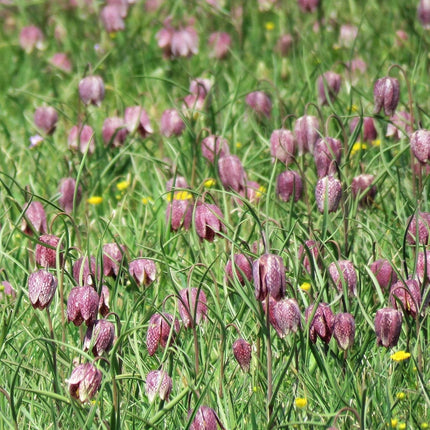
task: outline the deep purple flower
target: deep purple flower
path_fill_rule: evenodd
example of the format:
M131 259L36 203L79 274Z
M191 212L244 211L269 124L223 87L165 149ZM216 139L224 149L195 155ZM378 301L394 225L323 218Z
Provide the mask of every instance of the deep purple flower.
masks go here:
M317 336L324 342L328 344L330 341L333 333L334 325L334 316L328 304L324 303L319 303L309 327L309 336L312 343L316 343ZM315 305L311 305L306 309L305 314L307 324L314 310Z
M220 136L210 135L203 139L201 143L201 149L203 157L207 159L209 162L214 163L218 159L230 155L229 145L227 140Z
M374 175L368 174L361 174L353 178L351 185L351 192L354 199L360 197L360 206L368 205L372 204L377 193L377 189L376 185L372 185L375 178Z
M387 348L396 346L398 342L401 331L402 323L402 313L396 309L390 308L385 308L377 310L375 318L375 330L377 341L378 346L383 346Z
M56 111L53 107L47 106L45 107L41 107L37 108L34 114L34 122L37 128L41 130L44 133L48 135L52 134L55 130L58 119L58 115Z
M391 286L390 293L390 300L391 304L394 308L399 309L415 318L417 317L421 304L421 290L420 285L418 281L414 279L409 279L404 281L400 280Z
M42 310L49 306L54 296L57 286L58 282L55 276L54 276L49 272L45 270L40 270L31 274L28 279L28 284L29 298L33 308Z
M276 300L281 300L285 295L286 284L285 267L281 256L273 254L266 253L253 262L253 278L255 290L255 296L257 300L262 301L266 298L267 294Z
M91 286L78 286L73 288L70 292L67 303L67 312L68 322L72 321L75 326L80 326L84 321L87 326L91 324L96 320L99 303L99 297L96 290Z
M105 95L105 88L103 80L100 76L96 75L92 75L83 78L79 84L79 94L82 101L85 105L92 104L100 107Z
M307 240L302 244L301 244L298 251L298 255L299 261L303 261L302 263L306 271L311 275L312 269L312 265L309 256L309 254L317 265L319 261L320 251L320 246L316 241L312 240Z
M215 235L219 234L225 229L223 221L224 217L219 207L214 204L202 203L196 206L194 217L194 221L195 229L199 237L202 239L208 240L209 242L213 242Z
M102 320L97 320L92 324L88 326L85 336L83 346L83 351L88 351L92 347L91 351L95 357L101 356L104 352L108 353L113 344L115 336L115 328L113 324L107 320L101 319Z
M273 131L270 138L272 160L273 162L276 158L287 166L293 161L295 155L297 144L294 134L290 130L286 129L279 129Z
M277 178L276 193L279 199L285 202L289 201L292 196L295 203L302 197L303 189L303 183L302 179L298 173L294 171L291 170L280 173Z
M418 5L417 12L418 18L424 29L426 30L430 29L430 0L420 0Z
M414 245L418 243L420 244L427 245L429 241L430 231L430 213L426 212L419 212L408 218L407 222L408 226L407 234L406 239L409 244Z
M374 113L379 113L383 108L385 115L390 116L394 115L397 106L399 101L400 95L400 89L399 82L396 78L388 77L384 77L379 79L375 82L374 89L374 105L375 103Z
M320 137L319 129L320 129L319 121L317 117L309 115L304 115L296 120L294 127L294 131L296 138L298 150L299 155L309 152L313 154L315 144Z
M185 128L185 124L182 118L176 109L168 109L163 112L161 119L160 126L160 130L162 134L166 137L177 136L181 135Z
M370 142L374 141L377 137L377 131L375 127L375 123L373 117L363 117L361 126L362 140L366 142ZM354 117L350 123L350 131L351 135L354 133L360 122L360 117Z
M328 71L318 77L317 82L318 100L320 105L325 105L329 104L329 99L332 103L339 92L341 85L342 80L340 75L331 71Z
M218 419L215 412L212 408L202 405L204 406L200 406L198 410L190 427L190 430L217 430L218 426ZM190 411L188 416L192 416L192 411Z
M343 291L343 285L345 285L349 295L356 295L357 275L356 271L352 262L348 260L338 260L337 262L333 262L329 265L328 269L330 276L339 292L342 293Z
M335 315L334 320L333 336L341 349L346 351L347 349L351 348L354 342L355 334L355 321L353 316L349 313L341 313Z
M334 175L341 160L342 150L342 144L340 140L335 138L328 137L324 137L317 140L314 149L314 158L317 170L318 179L329 175Z
M318 209L323 214L326 206L326 204L328 213L336 211L338 207L340 200L342 196L342 186L339 180L331 176L327 176L318 180L316 185L315 192L315 196Z
M271 114L272 107L272 103L268 95L262 91L257 91L249 93L246 97L246 103L254 110L257 115L261 116L265 116L266 118L270 118Z
M252 262L248 257L243 254L234 254L234 267L233 262L230 258L225 267L225 278L228 283L233 283L236 275L238 280L241 285L244 285L245 283L244 277L250 281L252 280ZM234 268L234 274L233 271L233 266Z
M73 263L72 273L74 279L78 285L93 285L96 283L93 281L100 279L100 267L97 268L97 277L96 274L96 269L97 265L95 256L91 256L89 257L81 257Z
M163 349L167 347L171 331L172 331L171 339L173 342L175 338L175 334L179 332L180 328L179 321L170 314L166 313L160 314L155 314L151 316L148 327L146 340L146 344L149 356L153 356L160 345Z
M245 372L249 372L250 366L252 355L252 348L250 343L246 342L243 338L239 338L234 342L232 347L234 356L241 368Z
M94 154L95 150L94 130L91 126L87 125L80 126L76 125L70 129L68 137L68 146L71 150L78 151L78 150L83 154L87 152L87 150L89 155Z
M47 234L47 223L46 214L42 204L37 201L33 201L28 204L27 202L23 207L24 213L22 220L22 231L28 235L32 235L34 231L40 234Z
M203 290L196 288L186 288L179 291L178 304L178 310L183 324L185 328L190 328L196 325L198 325L207 318L207 299Z
M74 207L78 206L81 200L82 196L82 189L81 185L76 186L76 180L70 177L68 178L63 178L60 183L60 193L59 204L63 209L68 214L72 213Z
M56 268L57 251L59 254L59 261L60 267L63 263L63 244L59 249L58 247L60 240L60 238L54 235L49 234L45 234L40 236L38 240L48 246L38 243L36 244L35 253L35 258L36 262L39 266L52 268Z
M124 114L124 122L128 132L132 134L137 131L142 138L145 138L154 132L150 124L149 118L147 112L140 106L132 106L126 108Z
M146 378L145 391L150 403L152 403L157 395L163 400L168 401L172 388L172 380L169 375L165 371L161 370L154 370L149 372Z
M410 140L411 149L414 155L419 161L421 163L426 164L430 159L430 131L422 129L416 131L411 135Z
M169 224L172 230L175 231L179 230L182 226L186 230L188 230L191 224L193 211L193 205L191 199L181 199L175 198L168 203L166 211L166 223Z
M156 275L156 267L154 261L147 259L139 258L134 260L129 263L129 272L130 274L138 285L143 286L143 285L148 286L154 282Z
M92 399L100 388L102 377L102 373L92 363L85 363L77 366L72 372L70 378L66 382L68 383L70 395L83 403L84 403Z
M296 333L301 325L301 313L297 301L291 298L285 298L277 301L271 297L269 299L269 320L271 324L275 329L279 337L283 338L291 332Z
M126 257L126 245L118 245L116 242L103 245L103 270L104 276L117 276L120 269L120 265Z
M219 158L218 163L218 170L220 179L222 184L227 190L231 190L235 191L243 196L245 192L245 188L246 176L243 166L240 160L237 156L233 155L230 155Z
M384 259L379 259L374 262L370 265L370 269L375 276L376 279L382 290L386 290L390 288L393 283L397 282L397 275L391 264L388 260Z

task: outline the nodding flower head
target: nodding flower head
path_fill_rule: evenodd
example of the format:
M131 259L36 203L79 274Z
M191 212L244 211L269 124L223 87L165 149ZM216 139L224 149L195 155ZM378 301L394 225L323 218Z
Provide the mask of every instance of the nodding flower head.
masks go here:
M223 222L224 218L222 213L218 206L214 204L202 203L196 206L194 217L194 223L196 231L199 237L208 241L212 243L216 235L218 235L226 229Z
M90 401L95 395L100 388L102 377L102 373L92 363L85 363L77 366L72 372L70 377L67 381L69 388L69 392L71 396L83 403Z
M151 316L148 327L146 341L147 350L150 356L154 355L159 346L165 349L168 345L170 335L172 343L175 338L175 334L179 332L180 328L179 321L170 314L166 313L158 314L158 313Z
M42 235L47 233L47 222L46 213L41 203L37 201L32 201L31 203L23 205L24 215L22 223L22 229L25 234L32 235L34 231Z
M225 267L225 278L228 282L233 283L235 278L234 274L235 273L240 284L245 285L245 279L251 282L252 276L252 262L248 257L243 254L234 254L233 260L231 259L229 259ZM234 260L234 273L233 271L233 262Z
M332 71L328 71L318 77L317 82L318 98L320 105L326 105L330 103L328 101L333 102L340 90L342 79L340 75Z
M301 325L301 314L300 309L296 300L292 298L285 298L277 301L270 297L269 300L269 320L271 324L275 329L279 337L283 338L291 332L296 333Z
M270 118L271 114L272 107L272 103L268 95L262 91L257 91L249 93L246 97L246 102L254 111L257 115L261 116L265 116L266 118Z
M285 271L285 267L281 256L266 253L253 262L253 276L255 291L256 300L263 301L269 293L274 300L281 300L285 295L286 282Z
M115 337L115 328L113 324L107 320L101 319L102 320L97 320L87 328L87 331L85 335L83 347L84 351L88 351L91 347L92 354L97 357L102 355L105 352L109 352L113 344Z
M378 346L383 346L387 348L396 346L398 342L400 336L402 325L402 313L394 308L385 308L377 310L374 323Z
M410 140L411 149L414 155L418 160L422 164L428 163L430 159L430 131L422 129L416 131L411 135Z
M337 209L342 196L342 186L340 181L332 176L325 176L317 181L315 192L315 196L318 209L321 213L324 213L326 206L328 213L337 211Z
M419 313L421 306L422 297L421 296L421 289L420 284L417 280L413 279L409 279L404 281L400 280L391 286L390 291L390 297L391 305L397 309L401 309L405 313L412 316L415 319Z
M198 325L207 318L207 299L203 290L196 288L186 288L179 291L178 304L178 310L182 321L185 328L190 328L196 325Z
M247 342L244 339L240 338L233 343L233 353L235 358L244 372L248 372L249 371L252 355L252 349L251 344Z
M84 321L88 327L96 320L99 304L99 297L96 290L91 286L76 286L70 291L67 303L67 317L69 322L71 321L76 326L80 326Z
M43 310L49 306L55 294L58 282L55 276L54 276L49 272L43 269L38 271L31 274L28 279L28 284L29 298L33 308Z
M310 305L305 312L306 321L308 322L313 313L314 315L309 327L309 336L312 343L316 343L317 337L318 337L324 342L328 344L330 341L333 333L334 323L334 316L328 304L324 303L319 303L318 306L314 314L314 305Z
M147 259L139 258L134 260L129 263L129 272L130 274L138 285L143 286L143 285L147 286L151 285L154 281L156 276L156 267L154 261Z
M355 335L355 321L353 316L349 313L341 313L335 315L334 320L333 336L337 342L339 347L343 350L347 350L353 346Z
M59 263L61 267L63 260L63 245L59 246L60 242L60 238L57 236L49 234L46 234L39 237L39 242L36 246L35 251L35 259L37 264L42 267L49 268L55 268L57 259L57 251L59 254Z
M297 143L293 132L287 129L277 129L272 132L270 139L271 150L272 160L278 159L279 161L283 163L287 166L293 161L296 151L297 147Z
M105 88L103 79L97 75L92 75L83 78L79 84L79 94L82 101L85 105L91 104L96 106L100 106L104 98L105 94Z
M168 374L163 370L154 370L149 372L146 378L145 392L148 397L150 403L152 403L157 395L163 400L168 401L172 388L172 380Z
M375 82L374 89L374 105L375 103L374 113L379 113L383 108L385 115L390 116L394 115L396 109L399 101L400 95L400 89L399 82L396 78L388 77L384 77L379 79Z

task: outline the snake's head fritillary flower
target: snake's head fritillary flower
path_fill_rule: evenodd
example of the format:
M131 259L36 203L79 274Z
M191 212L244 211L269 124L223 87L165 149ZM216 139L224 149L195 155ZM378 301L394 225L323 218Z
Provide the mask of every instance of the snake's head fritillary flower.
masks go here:
M298 5L301 11L304 12L309 12L311 13L316 11L319 5L320 1L321 0L297 0Z
M386 290L390 288L392 284L397 283L397 275L390 262L386 259L379 259L374 262L370 265L370 269L375 276L378 283L382 290Z
M242 164L238 156L233 155L230 155L219 158L218 163L218 168L219 176L223 186L228 190L236 191L239 195L244 195L245 189L246 175Z
M100 279L100 267L97 268L96 259L93 255L89 257L81 257L73 264L72 273L74 279L78 285L94 285L96 280Z
M334 320L333 336L341 349L346 351L347 349L351 348L354 342L355 334L355 320L353 316L349 313L341 313L335 315Z
M317 337L318 337L324 342L328 344L330 341L333 333L334 323L334 316L328 304L324 303L319 303L314 313L314 306L316 305L311 305L306 309L305 314L306 322L308 322L313 313L314 315L309 327L309 336L312 343L316 343Z
M375 82L374 89L374 105L375 103L374 113L379 113L383 108L385 115L390 116L394 115L396 109L399 101L400 95L400 89L399 82L396 78L388 77L384 77L379 79Z
M196 78L191 81L189 89L190 93L200 98L201 98L205 99L208 95L213 85L211 80L203 78Z
M418 18L420 22L425 30L429 30L430 28L430 1L428 0L420 0L418 5L417 12Z
M115 117L109 117L105 119L102 128L102 136L105 146L111 145L115 148L122 146L127 138L128 132L126 125L123 118L118 117L114 116Z
M199 38L197 33L195 29L191 26L186 26L188 27L180 28L172 33L170 45L171 54L175 57L190 57L198 53L199 42Z
M339 260L339 261L331 263L328 268L329 273L336 287L341 294L343 291L343 285L345 285L349 295L356 295L357 275L356 271L352 262L348 260Z
M49 234L39 236L39 242L35 248L35 259L37 264L42 267L49 268L56 268L57 252L59 255L59 261L60 267L63 263L63 244L59 248L60 238L57 236Z
M375 177L371 174L367 174L363 173L353 178L351 185L351 191L353 198L360 198L359 202L361 206L367 206L372 204L376 196L377 192L377 188L374 184Z
M104 98L105 94L105 88L103 79L98 75L90 75L82 79L79 84L79 94L82 101L85 105L91 104L96 106L100 106Z
M125 30L125 23L122 15L121 14L121 10L118 6L114 5L107 5L102 8L100 14L100 18L103 25L105 29L108 33L113 33Z
M386 137L392 137L396 140L400 140L403 137L411 137L412 133L413 133L412 120L410 113L406 111L402 110L397 112L390 118L391 122L387 126ZM412 139L411 142L412 145Z
M42 50L45 46L45 40L44 36L42 32L39 27L33 26L26 26L28 27L23 27L20 33L19 40L20 45L22 49L24 49L26 53L31 53L35 49Z
M89 155L94 154L95 150L94 130L91 126L87 125L80 126L76 125L70 129L68 136L68 146L71 150L75 151L79 151L84 155L87 151Z
M214 204L202 203L196 206L194 217L194 221L195 229L199 237L213 243L215 236L220 234L225 229L223 221L224 217L219 207Z
M160 123L160 130L162 134L166 137L176 136L180 136L183 132L186 126L179 112L175 109L168 109L163 112Z
M334 101L340 90L342 79L340 75L332 71L328 71L318 77L317 82L318 100L320 105L326 105Z
M377 341L378 346L383 346L387 348L396 346L398 342L400 336L402 325L402 313L394 308L384 308L377 311L375 317L375 330Z
M23 208L24 212L22 223L22 231L28 235L32 235L33 231L42 235L47 233L47 223L46 214L42 204L37 201L33 201L25 204Z
M74 178L68 177L70 178L63 178L60 183L60 192L59 205L65 212L69 214L73 212L73 208L78 206L81 200L82 196L82 189L81 185L77 185Z
M281 55L282 57L286 57L289 53L293 44L294 40L292 35L290 34L282 34L279 38L276 45L277 50Z
M255 296L257 300L262 301L265 299L268 293L274 300L281 300L285 295L286 284L285 267L281 256L273 254L266 253L253 262L253 278L255 290Z
M210 56L211 56L217 59L222 59L226 58L229 52L232 42L231 37L228 33L224 32L215 32L210 34L208 41L208 44L210 48Z
M118 275L122 262L126 259L126 245L119 245L114 242L103 245L103 270L104 276L113 277Z
M156 267L154 261L147 259L143 258L139 258L134 260L129 263L129 272L130 274L138 285L143 286L143 285L147 286L151 285L154 281L156 276Z
M236 275L238 280L241 285L245 285L245 279L248 279L248 281L252 281L252 262L248 257L243 254L234 254L233 261L230 258L225 267L225 278L228 283L233 283ZM232 264L234 260L234 265Z
M354 43L358 35L358 27L354 25L348 24L343 24L340 26L339 35L339 42L340 46L347 47L351 47Z
M172 380L169 375L165 371L161 370L154 370L149 372L146 378L145 392L148 397L150 403L152 403L157 395L163 400L168 401L172 388Z
M99 301L98 310L101 316L105 317L109 314L110 310L110 304L109 306L110 298L110 292L107 286L106 285L102 285L102 287Z
M96 320L99 304L99 297L96 290L91 286L76 286L70 291L67 303L67 317L69 322L72 321L75 326L80 326L84 321L88 327Z
M0 281L0 300L3 300L9 296L13 299L17 298L16 297L16 292L15 290L9 282L5 280L6 281Z
M335 138L328 137L324 137L317 140L314 149L314 158L317 170L318 178L322 178L330 175L334 175L341 160L342 150L342 144L340 140Z
M72 70L72 64L69 59L66 53L55 53L50 59L49 61L52 65L58 69L59 69L66 73L70 73Z
M303 261L303 265L306 271L310 274L312 271L312 265L320 263L319 259L320 255L320 245L316 241L312 240L307 240L299 247L298 254L299 261ZM314 261L311 263L310 257Z
M83 350L86 351L91 350L94 356L97 357L101 356L105 352L109 352L113 344L115 336L115 328L113 324L106 320L102 319L96 321L88 327L85 336L83 346Z
M296 152L297 143L293 132L287 129L277 129L272 132L270 139L272 161L278 160L283 163L287 166L292 163Z
M232 347L234 356L241 368L245 372L249 372L250 366L252 355L252 349L251 344L246 341L241 337L234 342Z
M207 159L212 164L217 160L230 155L229 145L227 140L220 136L210 135L202 140L201 145L201 149L203 157Z
M339 205L342 195L342 186L340 181L332 176L325 176L317 181L315 192L315 196L318 209L322 214L327 206L328 213L336 211Z
M374 119L371 117L363 117L362 120L361 129L362 137L362 141L366 142L370 142L374 141L377 137L377 131L375 125ZM350 126L350 130L351 136L356 130L359 125L360 121L360 117L355 117L351 121ZM360 136L360 134L357 135Z
M411 135L410 140L411 149L414 155L420 163L424 164L429 162L430 158L430 130L421 129L416 131Z
M70 395L76 399L83 403L87 402L92 399L100 388L102 377L102 373L92 363L85 363L77 366L72 372L70 377L66 382L68 383Z
M254 111L257 115L261 116L265 116L266 118L270 118L272 109L272 103L268 95L262 91L256 91L249 93L246 97L246 102Z
M182 227L186 230L188 230L191 224L193 212L193 205L191 199L181 199L175 198L168 203L166 211L166 223L170 225L170 227L173 231L177 231Z
M33 308L42 310L49 306L54 296L57 286L58 282L55 276L43 269L36 272L34 272L29 276L28 283L29 298Z
M150 319L147 332L146 343L147 349L150 356L154 355L159 346L165 349L168 345L169 336L173 342L176 334L180 331L180 325L178 319L167 313L163 313L161 314L153 314Z
M296 333L301 325L301 313L297 301L292 298L285 298L277 301L270 297L269 300L269 320L271 324L275 329L279 337L283 338L291 332Z
M406 238L407 242L412 245L418 244L427 245L429 241L430 231L430 213L426 212L419 212L408 218L408 228Z
M207 406L203 405L199 407L199 408L190 427L190 430L217 430L218 426L218 419L216 413L213 409ZM192 411L190 411L188 416L192 416Z
M420 283L414 279L409 279L404 281L400 280L391 286L390 293L390 298L391 304L394 308L403 310L403 312L410 315L415 319L419 313L419 308L420 310L422 300Z
M277 178L276 189L276 193L279 199L287 203L292 197L295 203L302 197L303 191L303 182L301 176L295 171L289 170L279 174Z
M202 322L207 319L207 299L203 290L196 288L186 288L181 290L180 289L178 300L178 310L183 324L185 328L190 328L201 323Z
M320 126L318 118L314 116L308 115L304 115L295 121L294 129L297 145L299 155L309 152L313 154L315 144L320 137Z
M34 114L34 122L37 128L47 135L52 134L55 130L58 119L58 115L56 110L50 106L42 107L37 108Z
M124 114L124 121L128 132L132 134L137 131L142 138L145 138L152 134L153 132L147 112L140 106L132 106L126 108Z

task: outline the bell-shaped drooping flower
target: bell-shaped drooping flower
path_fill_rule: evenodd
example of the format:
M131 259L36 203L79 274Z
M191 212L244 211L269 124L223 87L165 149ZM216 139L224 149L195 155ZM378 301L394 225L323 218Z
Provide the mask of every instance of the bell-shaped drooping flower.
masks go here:
M315 192L315 196L318 209L322 214L327 206L328 213L336 211L338 207L340 200L342 196L342 186L340 181L332 176L327 176L318 180L316 185Z
M234 260L234 266L232 260L229 259L225 267L225 278L226 282L233 283L236 275L240 284L244 286L246 278L250 282L252 279L252 263L251 259L244 255L245 254L234 254L233 260Z
M257 115L261 116L265 116L266 118L270 118L271 114L272 107L272 103L268 95L262 91L257 91L249 93L246 97L246 102L254 111Z
M358 35L359 30L357 26L350 24L343 24L340 26L339 33L339 45L345 47L352 47L355 42Z
M119 272L123 259L125 260L126 256L126 245L119 245L114 242L103 245L103 270L104 276L117 276Z
M219 207L214 204L202 203L197 205L194 215L194 221L195 229L199 237L208 241L213 242L215 235L219 234L225 229L223 221L224 217Z
M37 128L44 133L48 135L52 134L55 130L58 119L58 115L56 110L50 106L42 107L37 108L34 114L34 122Z
M147 396L150 403L152 403L157 395L163 400L168 401L172 388L172 380L168 374L163 370L154 370L149 372L146 378L145 392Z
M178 310L183 324L185 328L191 328L196 325L198 325L206 319L207 319L207 299L203 290L196 288L187 288L180 290L178 300Z
M75 178L68 177L70 178L63 178L60 183L60 192L59 205L65 212L69 214L73 212L73 208L78 206L81 200L82 196L82 189L81 184L77 186Z
M313 153L317 171L318 178L322 178L325 176L334 175L337 171L337 167L341 161L342 149L342 144L340 140L335 138L328 137L324 137L317 140L314 149L314 153Z
M353 316L349 313L341 313L335 315L334 319L333 336L337 342L340 349L345 350L345 351L353 346L355 335L355 321Z
M105 29L108 33L114 33L119 31L123 31L125 28L125 23L119 7L115 5L107 5L102 8L100 14L100 18L103 25Z
M283 338L292 332L295 334L301 325L301 313L297 301L291 298L289 299L285 298L277 301L270 297L269 300L269 320L271 324L275 329L279 337Z
M106 285L102 285L102 287L99 301L98 308L99 314L103 317L107 317L110 311L110 304L109 306L110 298L110 293L108 288Z
M377 137L377 131L375 125L374 119L371 117L361 117L362 122L361 126L362 140L365 142L370 142L374 141ZM351 136L355 132L360 123L360 117L354 117L350 123L350 130Z
M276 48L282 57L286 57L289 53L293 44L294 40L292 35L290 34L282 34L278 39L277 41Z
M101 356L104 352L108 353L113 344L115 337L115 329L114 324L106 320L102 319L96 321L88 327L85 336L83 346L83 350L86 351L91 350L95 357Z
M391 304L394 308L402 310L405 313L410 315L415 319L419 313L420 308L422 299L421 294L421 290L420 285L418 281L414 279L409 279L404 281L400 280L391 286L390 293L390 300Z
M13 299L17 298L16 297L16 292L15 290L9 282L5 280L6 281L0 281L0 301L3 301L9 297Z
M92 363L85 363L83 364L79 364L72 372L70 377L66 382L69 387L69 392L71 396L83 403L90 401L95 395L100 388L102 377L102 373Z
M330 341L333 333L334 323L334 316L328 304L324 303L319 303L317 308L314 313L314 307L316 305L311 305L306 309L305 314L306 322L308 323L310 317L315 313L309 327L309 336L312 343L316 343L317 337L318 337L324 342L328 344Z
M45 47L45 39L43 34L41 30L37 27L32 25L32 26L23 27L20 33L19 40L20 45L22 49L24 49L26 53L31 53L34 49L43 50Z
M50 64L66 73L70 73L72 70L72 64L69 59L67 55L68 54L58 52L53 55L49 60Z
M301 176L295 171L289 170L279 174L277 178L276 189L276 193L279 199L285 202L289 201L292 196L295 203L302 197L303 191L303 182Z
M156 276L156 267L154 262L155 261L143 258L139 258L134 260L129 263L129 272L135 281L139 286L147 286L151 285L154 281Z
M343 291L344 284L349 295L356 295L357 275L356 271L352 262L348 260L339 260L339 261L331 263L328 268L329 273L336 287L341 294Z
M189 110L194 115L196 111L199 112L199 111L203 111L206 105L206 99L202 97L200 97L194 94L187 94L189 95L185 96L183 100L182 110L188 117L190 114Z
M70 291L67 303L67 313L68 321L73 323L75 326L79 326L84 322L88 326L96 320L99 303L99 297L96 290L91 286L76 286Z
M91 104L96 106L100 106L104 98L105 94L105 88L103 79L97 75L90 75L82 79L79 84L79 94L82 101L85 105Z
M165 349L168 345L169 336L172 342L174 341L176 335L180 329L179 320L168 313L163 313L161 314L155 314L151 316L148 327L146 342L147 349L150 356L154 355L159 346Z
M232 347L234 356L241 368L245 372L249 372L250 366L252 355L252 349L251 344L246 341L241 337L234 342Z
M166 224L169 224L171 229L175 231L179 230L182 226L186 230L188 230L191 224L193 211L193 205L191 200L187 198L178 198L183 196L182 195L174 196L174 199L168 203L166 211Z
M28 284L29 298L33 308L42 310L49 306L54 296L57 286L58 282L55 276L54 276L49 272L45 270L40 270L31 274L28 279Z
M74 279L78 285L94 285L96 281L100 279L101 272L100 267L97 268L96 258L93 256L88 257L81 257L73 263L72 273Z
M190 57L198 53L199 40L198 35L195 29L191 25L184 28L180 28L173 32L171 39L171 44L170 46L171 52L174 57Z
M118 8L119 10L120 15L124 18L128 17L127 16L129 5L130 5L136 2L136 0L106 0L106 4L108 5L112 5Z
M229 145L227 140L220 136L210 135L203 139L201 143L201 149L203 157L207 159L212 164L217 160L230 155Z
M102 128L102 137L105 145L107 146L111 144L114 148L121 147L124 143L128 134L127 128L123 118L118 117L109 117L105 119Z
M253 278L255 290L255 296L257 300L262 301L265 299L268 294L277 301L282 299L285 295L286 284L285 267L281 256L273 254L266 253L253 262Z
M307 240L302 244L301 244L298 251L298 255L299 261L302 261L303 266L308 273L311 274L313 265L320 263L319 259L320 255L320 246L316 241L312 240ZM312 264L309 256L313 259Z
M410 140L411 149L414 155L420 163L424 164L429 162L430 158L430 130L421 129L416 131L411 135Z
M177 136L181 135L185 128L185 124L182 118L179 113L176 109L168 109L163 112L160 123L160 130L162 134L166 137Z
M394 115L396 109L399 101L400 95L400 89L399 82L396 78L388 77L384 77L379 79L375 82L374 89L374 113L379 113L383 108L385 115L390 116Z
M191 81L189 89L190 93L200 98L206 99L213 85L211 80L203 78L196 78Z
M320 127L318 118L314 116L308 115L304 115L296 120L294 127L294 133L295 133L298 150L299 155L309 152L313 154L315 144L320 137L319 129Z
M265 190L265 188L258 183L254 181L247 181L246 184L246 198L252 203L258 203L261 197Z
M414 245L418 243L426 246L429 242L430 230L430 213L426 212L419 212L408 218L407 225L408 223L408 228L407 232L406 239L409 244Z
M47 233L47 223L46 214L42 204L37 201L33 201L28 204L27 202L23 207L24 213L22 220L22 231L28 235L32 235L33 231L40 234L44 234Z
M375 330L377 341L378 346L383 346L387 348L393 347L397 345L400 336L402 325L402 313L394 308L384 308L377 311L375 317Z
M393 284L397 282L397 275L391 264L388 260L384 259L379 259L374 262L370 265L370 269L375 276L378 283L382 290L388 290L391 286Z
M79 151L84 155L87 151L89 155L94 154L95 150L94 130L91 126L87 125L80 126L76 125L70 129L68 136L68 146L71 150L75 151Z
M222 184L227 190L231 190L235 191L239 194L244 195L245 193L245 189L246 175L242 164L238 156L232 155L228 155L218 159L218 171L220 179Z
M321 0L297 0L298 5L301 11L304 12L311 12L311 13L316 11L319 5L320 1Z
M208 45L210 49L210 53L209 55L217 59L224 59L228 55L232 42L231 37L228 33L224 32L214 32L210 34L208 41Z
M413 132L412 121L410 113L406 111L402 110L397 112L390 118L391 122L387 126L386 137L392 137L396 140L400 140L403 137L410 137Z
M179 188L180 189L188 189L190 188L186 179L182 176L175 176L167 181L165 189L166 189L166 192L175 191L175 189Z
M39 242L42 242L36 244L35 251L35 257L36 263L40 266L47 268L56 268L57 251L59 255L59 261L60 267L63 263L63 244L59 249L60 238L54 235L46 234L39 237ZM48 246L42 245L44 244Z
M147 112L140 106L132 106L126 108L124 114L124 122L128 132L132 134L137 131L142 138L145 138L154 132L151 126Z
M192 430L217 430L218 426L218 419L215 411L211 408L203 405L199 407L199 408L189 429ZM192 411L190 411L188 416L192 416Z
M293 161L295 154L297 145L296 140L294 135L291 130L285 129L277 129L272 132L270 139L270 149L272 157L272 161L278 160L283 163L287 166Z
M417 12L418 18L420 22L425 30L429 30L430 28L430 0L420 0L418 5Z
M351 191L353 198L359 198L360 205L365 206L371 205L373 202L377 193L377 187L373 183L375 178L374 175L368 174L361 174L353 178L351 185Z
M332 71L328 71L318 77L317 82L318 100L320 105L326 105L334 101L340 90L342 79L340 75Z

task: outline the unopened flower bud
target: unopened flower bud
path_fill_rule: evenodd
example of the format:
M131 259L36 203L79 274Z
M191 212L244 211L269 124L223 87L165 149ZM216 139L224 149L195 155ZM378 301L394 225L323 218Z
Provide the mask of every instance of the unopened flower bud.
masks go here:
M375 103L374 113L379 113L383 108L385 115L390 116L394 114L398 104L400 95L400 89L399 82L396 78L388 77L384 77L377 80L374 86L374 105Z
M251 345L243 339L239 338L234 342L232 347L234 356L241 368L245 372L249 371L252 355L252 349Z
M266 298L267 294L276 300L282 299L285 295L286 284L285 267L281 256L266 253L253 262L253 278L255 290L255 296L257 300L262 301Z
M331 176L327 176L318 180L316 185L315 192L315 196L318 209L322 214L327 206L328 213L336 211L338 207L340 200L342 196L342 186L339 180Z
M333 336L341 349L346 351L347 349L351 348L354 342L355 334L355 321L353 316L349 313L341 313L335 315L334 320Z
M383 346L387 348L396 346L398 342L400 336L402 324L402 313L396 309L390 308L385 308L377 310L375 318L375 330L377 341L378 346Z
M55 276L54 276L49 272L45 270L40 270L31 274L28 279L28 284L29 298L33 308L42 310L49 306L54 296L57 286L58 282Z

